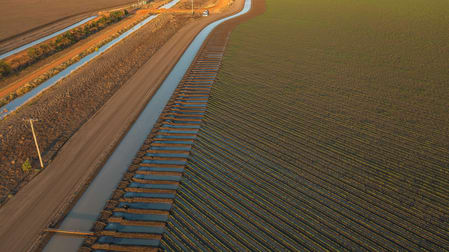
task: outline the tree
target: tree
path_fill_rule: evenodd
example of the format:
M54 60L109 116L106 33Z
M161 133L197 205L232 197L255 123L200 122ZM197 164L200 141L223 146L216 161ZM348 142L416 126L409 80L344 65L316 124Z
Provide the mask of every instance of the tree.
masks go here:
M29 48L27 51L28 56L33 60L38 59L40 55L39 54L39 50L37 48L31 47L33 48Z
M50 45L45 44L41 44L43 45L40 45L40 49L43 55L47 55L50 51L51 50L49 46Z
M0 76L3 76L4 77L10 74L11 72L11 68L8 63L7 64L4 60L0 60Z

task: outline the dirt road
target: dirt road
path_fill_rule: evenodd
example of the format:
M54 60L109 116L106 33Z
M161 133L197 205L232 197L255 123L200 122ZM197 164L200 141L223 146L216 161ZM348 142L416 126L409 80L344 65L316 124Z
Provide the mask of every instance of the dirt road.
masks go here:
M110 26L96 34L85 39L85 41L79 41L82 43L77 43L73 46L64 50L65 54L60 54L58 58L54 58L51 62L37 69L26 74L19 74L18 80L10 82L5 86L0 87L0 98L8 95L27 83L37 78L43 74L75 57L79 54L100 43L117 33L121 30L144 18L144 15L140 14L134 14L117 23ZM158 1L148 4L156 9L162 6L162 5L168 1ZM17 55L12 55L6 59L6 62L11 62Z
M0 210L0 251L25 251L31 247L43 230L63 208L67 207L68 203L84 186L90 178L98 169L151 97L197 33L208 24L213 21L237 12L243 7L243 0L236 0L233 6L228 10L221 14L210 16L188 24L176 34L119 90L113 96L63 147L52 163L36 178L29 183L12 199Z
M89 39L90 40L81 45L68 50L65 54L46 65L33 72L29 73L18 80L1 89L0 90L0 97L3 97L15 91L20 87L33 80L45 73L67 61L75 57L79 54L100 43L121 30L126 27L139 20L142 16L138 15L134 15L120 23L107 30L99 35Z

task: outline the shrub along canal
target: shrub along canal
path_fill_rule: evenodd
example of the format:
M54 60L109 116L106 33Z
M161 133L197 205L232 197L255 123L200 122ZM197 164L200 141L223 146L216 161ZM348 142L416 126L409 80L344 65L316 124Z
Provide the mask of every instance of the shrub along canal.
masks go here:
M61 80L69 75L74 71L103 53L107 50L139 29L149 22L157 17L159 15L151 15L127 31L90 54L86 56L79 61L71 65L54 76L42 83L38 86L33 89L29 92L21 96L16 98L4 106L0 107L0 120L6 116L20 107L30 101L44 91L57 83ZM167 9L172 7L181 0L174 0L159 8Z

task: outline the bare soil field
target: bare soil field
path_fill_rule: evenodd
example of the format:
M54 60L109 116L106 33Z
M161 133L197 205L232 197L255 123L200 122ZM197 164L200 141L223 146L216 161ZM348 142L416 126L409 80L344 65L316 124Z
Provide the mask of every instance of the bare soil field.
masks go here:
M421 251L449 251L449 71L448 1L400 0L393 1L375 0L267 0L267 11L262 15L239 25L232 33L218 78L212 89L201 129L192 149L163 238L164 248L176 250L202 249L243 251L248 250L282 251L287 250L314 251Z
M95 14L96 11L117 6L121 6L127 4L137 2L133 0L107 0L85 1L73 1L51 0L42 1L26 0L11 1L5 0L0 0L0 9L4 11L0 17L0 52L6 51L49 34L74 23L88 16Z

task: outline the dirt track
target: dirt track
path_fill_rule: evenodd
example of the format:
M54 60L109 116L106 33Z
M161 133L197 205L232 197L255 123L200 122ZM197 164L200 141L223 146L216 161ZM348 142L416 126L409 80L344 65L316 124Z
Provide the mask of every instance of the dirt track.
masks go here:
M190 23L177 32L144 66L119 89L97 113L79 129L61 149L57 156L39 176L28 184L0 210L0 241L0 251L23 251L28 249L39 236L43 228L53 221L58 212L63 211L69 202L84 186L96 172L134 120L169 72L190 42L201 29L212 21L238 11L243 5L243 0L237 0L230 10L224 13L195 21Z

